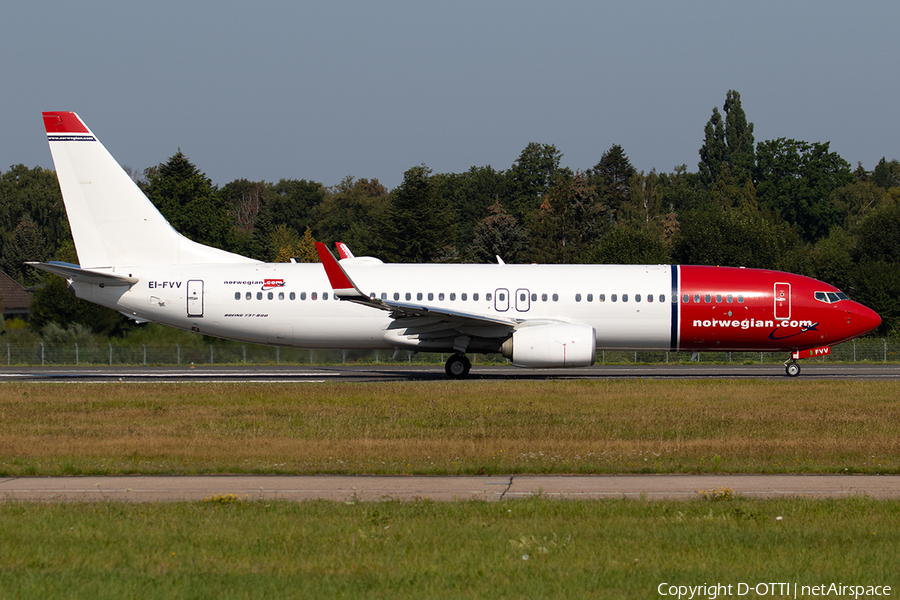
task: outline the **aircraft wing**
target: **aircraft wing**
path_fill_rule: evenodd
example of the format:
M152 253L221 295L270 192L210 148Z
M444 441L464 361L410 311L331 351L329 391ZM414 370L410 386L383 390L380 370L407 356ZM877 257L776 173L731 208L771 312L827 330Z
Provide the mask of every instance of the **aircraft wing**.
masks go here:
M47 263L35 262L24 263L70 280L92 284L99 284L111 286L130 286L138 282L138 278L127 276L109 271L105 271L89 269L83 269L78 265L61 262L52 261Z
M453 310L419 303L403 302L370 297L358 288L324 244L317 241L316 247L335 295L342 300L353 302L389 312L396 325L393 329L406 328L436 336L441 332L455 331L459 334L472 337L501 338L508 336L518 324L523 323L522 319L486 315Z

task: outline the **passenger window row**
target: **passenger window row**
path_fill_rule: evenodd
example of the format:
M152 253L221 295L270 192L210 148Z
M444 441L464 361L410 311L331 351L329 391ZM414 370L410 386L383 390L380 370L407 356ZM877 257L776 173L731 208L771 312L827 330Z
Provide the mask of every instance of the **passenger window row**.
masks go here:
M266 292L258 291L255 296L257 300L261 300L265 299L272 300L276 298L276 293L272 291ZM319 294L316 292L312 292L308 295L310 300L319 300ZM253 300L253 292L247 291L243 297L246 300ZM296 292L290 292L287 296L289 300L296 300L298 296ZM286 294L282 291L277 293L278 300L286 300ZM304 301L307 299L307 292L299 292L299 300ZM321 300L328 300L330 296L328 292L321 293ZM242 300L241 292L234 292L234 300ZM338 300L337 296L333 294L333 300Z
M715 303L720 304L724 301L729 304L735 302L743 304L745 300L744 295L739 295L735 296L731 294L724 295L720 294L705 294L701 296L700 294L694 294L693 297L688 294L684 294L682 297L682 302L686 304L691 302L693 298L693 303L698 304L702 302L708 304L712 302L714 297Z
M478 301L482 298L478 292L470 294L463 292L458 294L454 292L447 293L443 292L433 293L435 292L418 292L414 295L410 292L401 293L397 292L390 293L384 292L378 294L374 293L370 293L370 298L375 299L387 300L390 298L396 301L412 301L414 296L416 301L470 301ZM540 295L541 301L545 302L551 300L555 302L559 300L559 295L555 293L550 295L544 293ZM503 292L496 293L496 299L501 302L507 302L507 293ZM484 299L489 302L495 299L493 293L489 292L484 294ZM530 299L533 303L538 301L538 293L530 293ZM529 297L524 293L520 293L520 301L525 301Z
M601 293L596 295L596 302L603 303L609 301L615 303L620 301L624 303L631 301L638 303L644 301L652 303L657 297L652 294L609 294ZM469 301L469 294L463 292L458 295L454 292L449 293L417 292L415 296L416 301L446 301L444 299L465 301ZM815 298L820 301L831 303L847 299L846 295L841 292L815 292ZM682 303L712 303L713 295L683 294ZM744 295L715 294L715 303L733 303L736 299L737 303L744 303ZM274 300L277 293L271 291L265 292L259 291L255 293L256 300ZM575 302L595 302L595 295L590 293L584 295L575 293ZM329 299L329 292L310 292L308 298L313 301ZM550 294L542 293L539 298L543 302L550 300L556 302L560 299L557 293ZM373 292L369 295L373 299L378 297L383 300L388 300L388 293L382 292L379 297ZM247 290L243 296L244 300L253 300L254 293ZM394 301L400 301L402 295L398 292L394 292L390 295ZM413 296L412 292L405 292L402 297L406 301L411 301ZM506 302L506 293L497 293L497 301ZM530 302L538 302L538 293L530 293ZM292 301L297 299L298 293L291 292L286 296ZM666 302L666 294L658 294L658 303ZM280 290L277 295L278 300L285 300L286 293ZM477 292L471 294L471 301L479 301L480 296ZM299 299L303 301L307 300L307 292L299 292ZM489 292L484 295L486 301L493 301L493 294ZM234 292L234 300L242 300L241 292ZM519 300L523 302L528 299L525 293L520 293ZM678 303L678 295L672 294L671 299L672 303ZM338 300L337 295L332 295L333 300Z

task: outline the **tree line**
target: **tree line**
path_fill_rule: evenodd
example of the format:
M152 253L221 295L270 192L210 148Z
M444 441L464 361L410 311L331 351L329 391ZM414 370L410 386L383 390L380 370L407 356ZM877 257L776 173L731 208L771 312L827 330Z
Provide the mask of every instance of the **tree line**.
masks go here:
M474 166L464 173L435 173L425 164L410 167L397 187L389 191L375 179L347 177L332 188L311 180L281 179L278 183L237 179L218 188L180 150L165 162L139 173L126 169L174 228L196 241L266 261L317 261L313 241L345 241L357 255L373 255L389 262L494 262L498 256L508 263L672 263L770 268L808 275L832 283L883 315L882 335L900 336L900 162L883 158L869 171L859 163L855 169L825 143L781 138L756 142L736 91L729 90L722 108L714 107L704 130L696 171L680 164L670 172L638 172L618 143L609 147L592 167L574 171L561 165L562 153L552 144L530 143L507 170ZM116 313L71 300L62 282L23 265L24 261L53 259L77 262L55 172L16 164L0 176L0 268L25 285L37 287L30 325L82 323L101 333L116 333L128 327Z

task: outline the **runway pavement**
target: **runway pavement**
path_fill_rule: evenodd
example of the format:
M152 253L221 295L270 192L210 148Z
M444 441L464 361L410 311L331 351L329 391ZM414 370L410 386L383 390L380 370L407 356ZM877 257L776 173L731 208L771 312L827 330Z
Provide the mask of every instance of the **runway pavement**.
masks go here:
M134 382L147 381L164 382L211 381L317 383L336 381L368 382L373 381L422 381L446 379L443 366L385 365L294 366L287 367L273 366L126 367L108 366L72 367L0 367L0 381L109 382ZM510 366L473 366L470 380L593 380L645 378L654 379L788 379L781 365L752 365L732 364L710 365L680 365L604 365L575 369L523 369ZM834 379L843 380L866 379L900 379L900 364L830 364L810 362L803 365L803 370L798 379Z
M298 501L323 499L343 502L428 499L438 501L469 500L493 501L519 499L537 495L550 498L572 499L628 498L640 500L676 499L682 500L699 499L705 494L727 490L738 496L760 498L843 498L858 496L882 499L900 499L900 476L845 475L668 475L571 476L567 475L461 476L352 476L336 475L306 476L123 476L101 477L27 477L0 479L0 499L8 501L119 501L142 502L171 501L198 501L218 495L231 494L246 500L285 500Z

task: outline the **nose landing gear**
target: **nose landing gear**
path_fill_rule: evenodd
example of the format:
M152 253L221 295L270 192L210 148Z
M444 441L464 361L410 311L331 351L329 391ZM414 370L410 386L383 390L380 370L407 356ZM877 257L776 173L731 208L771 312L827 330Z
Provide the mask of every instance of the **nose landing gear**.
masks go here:
M468 376L471 366L471 364L465 354L454 354L450 356L445 365L445 371L448 377L455 379L464 378Z
M786 374L790 377L795 377L799 375L800 371L800 367L796 362L797 359L808 358L823 358L831 355L831 349L828 345L819 347L802 350L793 350L791 356L784 364Z
M799 375L801 369L798 363L792 358L784 362L786 374L790 377L795 377Z

